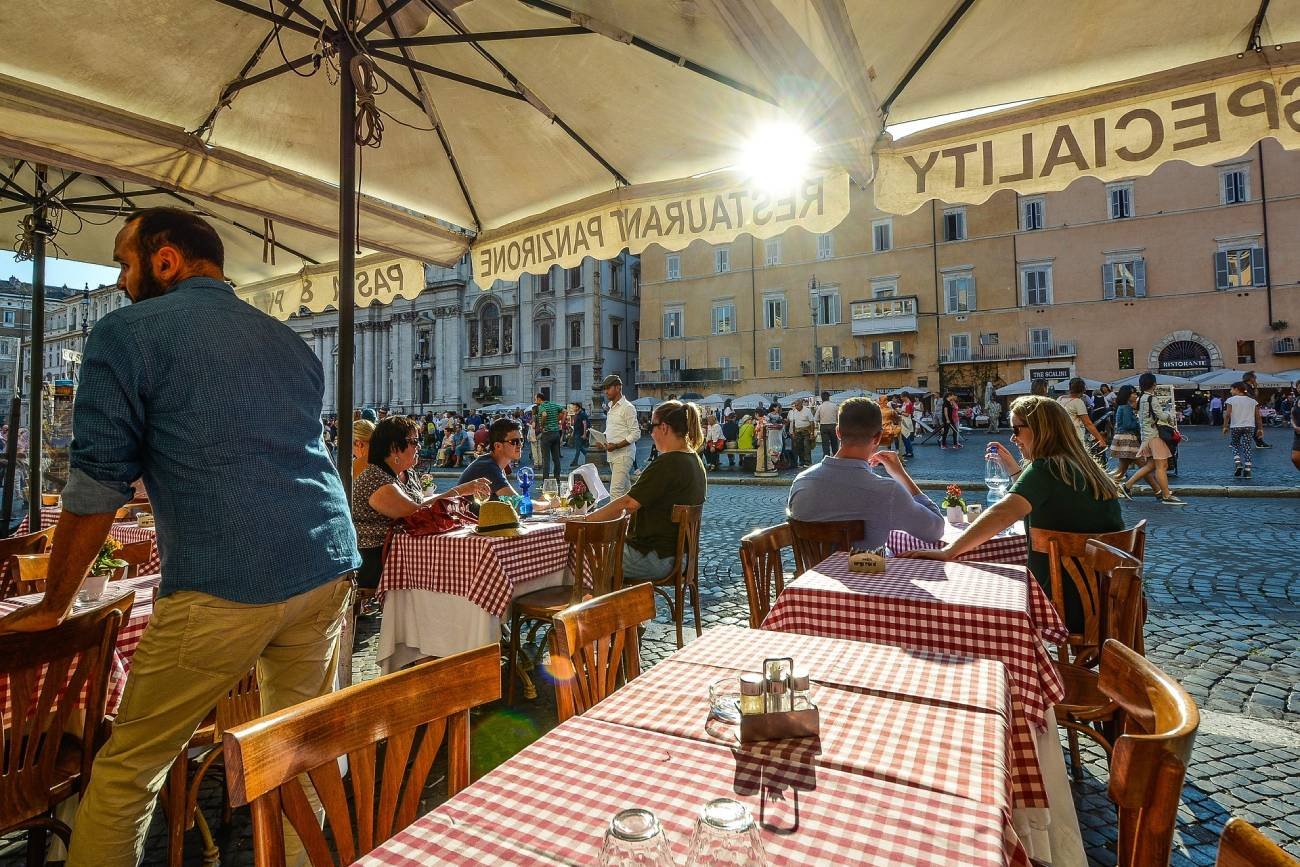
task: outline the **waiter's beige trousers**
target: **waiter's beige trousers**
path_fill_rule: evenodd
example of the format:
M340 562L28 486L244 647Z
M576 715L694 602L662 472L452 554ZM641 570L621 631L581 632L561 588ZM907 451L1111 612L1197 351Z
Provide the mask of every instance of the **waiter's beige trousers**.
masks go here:
M277 604L251 605L231 602L193 591L182 591L159 598L133 660L112 735L95 760L90 785L76 814L68 867L134 867L139 863L156 799L173 762L221 696L256 663L263 714L282 709L329 692L333 686L339 658L338 642L343 618L351 599L352 581L340 579ZM296 837L286 842L301 851Z
M610 495L612 500L627 494L631 487L631 473L635 452L635 445L624 447L608 454L611 476Z

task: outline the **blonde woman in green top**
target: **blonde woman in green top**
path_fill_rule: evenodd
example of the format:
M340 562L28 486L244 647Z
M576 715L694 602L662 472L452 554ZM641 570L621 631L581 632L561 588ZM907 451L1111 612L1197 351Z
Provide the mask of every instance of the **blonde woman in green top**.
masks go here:
M990 441L987 455L998 458L1014 481L1006 497L988 509L954 541L937 550L913 550L899 556L948 561L962 556L1022 519L1028 528L1081 533L1106 533L1124 529L1118 484L1089 454L1079 438L1070 414L1057 402L1042 396L1026 396L1015 401L1011 407L1012 440L1024 458L1019 462L1001 442ZM1077 591L1071 582L1065 584L1065 621L1072 631L1083 630L1083 610ZM1045 590L1050 593L1049 563L1045 554L1030 551L1028 567Z

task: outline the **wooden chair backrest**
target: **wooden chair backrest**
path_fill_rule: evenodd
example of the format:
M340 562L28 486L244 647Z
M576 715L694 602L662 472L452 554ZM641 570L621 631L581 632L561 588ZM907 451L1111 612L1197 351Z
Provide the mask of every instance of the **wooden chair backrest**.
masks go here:
M1176 817L1181 791L1199 723L1199 712L1193 700L1175 680L1132 649L1111 638L1102 647L1099 689L1120 707L1121 734L1115 741L1111 759L1109 794L1117 806L1119 829L1117 848L1119 867L1169 863Z
M0 540L0 599L7 598L17 595L23 595L17 588L16 577L11 568L11 557L18 555L40 554L48 551L53 538L55 527L48 527L38 532L26 534Z
M854 543L865 535L865 522L861 520L815 522L801 521L790 518L787 522L790 528L797 576L810 570L833 553L850 550Z
M783 551L793 545L791 530L788 524L784 523L753 531L742 538L740 545L740 556L749 607L750 627L758 629L766 617L774 600L783 590L785 577L784 572Z
M218 699L215 715L215 734L218 739L227 731L239 725L253 721L262 716L259 684L255 667L247 673L228 691Z
M700 526L702 514L702 505L686 505L680 504L674 506L672 512L672 520L678 527L673 573L676 581L684 585L696 584L698 580Z
M47 584L50 553L37 554L12 556L9 561L9 571L14 577L15 595L26 595L45 591ZM109 580L116 580L129 577L127 568L117 570Z
M9 828L46 812L52 806L48 794L55 781L56 760L63 734L75 725L73 717L84 689L87 694L81 736L80 774L83 787L88 780L97 746L97 733L105 715L108 684L116 638L134 603L134 592L124 592L109 597L91 609L71 615L59 627L36 633L0 633L0 676L8 680L7 704L0 726L0 827Z
M1141 570L1142 564L1137 558L1097 539L1091 539L1086 544L1082 561L1085 567L1098 576L1100 596L1107 601L1099 607L1099 623L1098 632L1102 644L1112 638L1132 649L1139 650L1138 640L1141 627L1142 587Z
M622 588L622 563L623 549L630 518L624 516L606 521L571 521L564 524L565 538L569 548L569 561L574 577L570 602L577 605L586 596L601 596Z
M141 574L142 567L152 558L154 549L154 541L150 539L144 539L137 542L125 543L116 554L117 558L126 561L128 565L124 577L133 578Z
M501 697L500 649L494 644L404 669L288 708L225 731L222 741L231 805L251 804L254 833L254 857L257 867L278 867L285 863L282 817L288 820L301 839L313 867L351 863L417 819L421 793L445 735L448 743L447 785L449 797L469 784L469 709ZM337 860L297 777L305 773L310 778L324 810ZM337 759L347 754L353 807L349 802ZM376 777L377 745L385 741L383 765Z
M1099 577L1096 571L1088 567L1084 558L1088 541L1096 540L1133 556L1140 562L1145 543L1145 519L1134 527L1110 533L1077 533L1036 529L1029 529L1030 550L1048 556L1050 582L1049 597L1064 622L1065 618L1065 585L1068 581L1076 588L1081 601L1084 619L1084 632L1070 634L1065 645L1077 655L1086 654L1094 657L1102 643L1099 636L1101 595Z
M1221 835L1215 867L1300 867L1300 860L1295 859L1251 824L1240 818L1232 818L1226 824Z
M651 583L639 583L610 594L567 608L555 616L552 634L552 672L555 679L558 718L560 722L584 712L614 691L621 675L624 681L630 681L640 674L638 625L655 617L654 591Z

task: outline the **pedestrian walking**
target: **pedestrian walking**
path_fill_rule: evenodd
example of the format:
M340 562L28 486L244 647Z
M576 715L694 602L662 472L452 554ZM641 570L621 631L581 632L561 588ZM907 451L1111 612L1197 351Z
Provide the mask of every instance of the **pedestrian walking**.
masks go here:
M909 392L904 391L902 395L902 403L899 412L900 438L902 442L904 460L910 460L914 458L914 442L916 431L916 421L915 417L916 405Z
M1164 408L1156 405L1155 396L1156 376L1148 371L1139 377L1140 396L1137 413L1143 443L1138 453L1138 458L1145 458L1146 462L1120 489L1131 496L1134 484L1145 478L1149 486L1155 491L1161 503L1169 505L1186 505L1183 501L1173 495L1168 485L1167 470L1169 460L1174 456L1171 448L1159 435L1159 425L1176 426L1172 414Z
M612 500L616 500L626 494L632 486L631 475L636 449L635 443L640 439L641 431L636 414L636 408L623 395L621 377L611 374L603 380L602 387L609 403L604 444L591 444L591 449L603 449L607 453L611 476L610 495Z
M733 451L738 449L739 427L734 410L729 406L724 409L724 418L721 426L726 449L731 450L727 455L729 469L736 466L736 455Z
M1230 443L1234 458L1234 477L1252 478L1252 462L1256 431L1262 425L1260 408L1256 400L1247 394L1245 382L1236 382L1231 387L1232 396L1226 401L1222 428L1224 435L1230 435Z
M1293 431L1292 462L1296 469L1300 471L1300 381L1297 381L1295 392L1292 397L1292 403L1290 411L1290 420Z
M1138 393L1130 384L1120 387L1117 397L1114 419L1114 433L1111 443L1111 453L1118 461L1118 467L1113 474L1117 481L1123 482L1130 467L1136 463L1141 444L1141 428L1136 413L1138 401Z
M1000 425L1001 407L996 398L994 382L986 381L984 392L984 407L989 419L988 426L988 433L993 434L999 433Z
M570 404L571 426L575 451L574 456L569 466L572 469L586 462L588 446L588 433L590 429L590 422L588 414L580 402L575 401Z
M812 450L815 433L816 417L812 410L803 399L795 399L793 408L788 415L788 423L793 445L793 450L796 466L806 467L812 465Z
M1103 450L1107 447L1107 442L1094 423L1089 413L1088 407L1084 399L1086 384L1082 377L1074 377L1069 382L1069 393L1058 400L1070 416L1080 440L1087 450L1089 435L1094 439L1099 447Z
M1223 400L1217 393L1210 398L1209 405L1211 424L1217 426L1221 426L1223 421Z
M541 470L541 480L551 477L558 481L560 477L561 465L561 445L562 437L559 420L564 408L553 402L542 392L535 394L534 407L534 415L542 461L534 470Z
M821 438L823 457L834 456L838 450L839 444L836 431L838 407L830 401L830 391L822 391L821 396L821 401L816 410L816 417Z
M956 395L949 391L941 405L940 410L942 425L940 449L946 448L947 434L951 430L953 438L953 448L962 448L959 437L960 423L960 410Z

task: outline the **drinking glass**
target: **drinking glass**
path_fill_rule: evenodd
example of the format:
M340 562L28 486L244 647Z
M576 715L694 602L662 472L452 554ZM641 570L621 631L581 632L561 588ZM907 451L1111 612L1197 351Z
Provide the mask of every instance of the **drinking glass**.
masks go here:
M621 810L613 817L607 830L598 864L604 867L673 867L674 861L666 837L655 815L649 810L638 808Z
M542 492L549 505L553 507L557 505L559 500L559 485L557 481L553 479L549 479L543 482Z
M758 830L752 814L744 804L729 798L718 798L706 804L697 820L685 864L692 867L765 867L767 863Z

